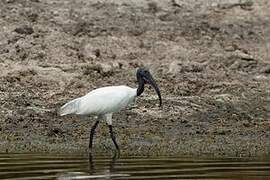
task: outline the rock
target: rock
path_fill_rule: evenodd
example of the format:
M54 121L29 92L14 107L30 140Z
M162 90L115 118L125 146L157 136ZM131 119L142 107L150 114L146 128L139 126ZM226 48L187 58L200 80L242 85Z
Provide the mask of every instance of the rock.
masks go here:
M235 49L235 47L233 46L227 46L223 49L226 51L234 51Z
M239 5L239 0L231 0L229 1L223 1L222 3L222 0L219 4L218 2L218 6L217 4L218 8L223 9L228 9Z
M119 62L115 62L103 63L100 62L92 65L89 65L86 67L85 68L84 74L86 75L90 74L94 71L95 71L104 76L110 75L118 69L120 69L120 64Z
M29 19L27 20L30 20L32 22L36 22L38 18L38 11L34 9L30 8L27 8L25 11L24 15Z
M188 62L184 63L177 61L172 61L174 62L170 63L168 73L171 74L175 75L176 74L182 72L202 72L204 68L203 64L202 64L195 62Z
M34 33L34 32L33 28L27 25L22 25L24 26L19 27L14 30L16 33L22 34L29 35L33 33Z
M240 0L241 5L250 6L252 6L254 4L254 0Z
M14 3L16 1L14 0L6 0L3 2L8 3Z
M251 127L252 124L248 121L246 120L244 121L243 122L243 126L247 127Z
M159 15L158 18L162 21L172 21L173 19L173 17L171 13L163 13Z
M229 129L225 129L221 128L223 129L219 129L214 132L214 134L219 135L225 135L231 133L231 130Z
M253 79L258 80L268 80L270 78L265 75L257 75L253 77L255 78Z
M95 47L90 43L89 43L85 45L82 51L83 56L84 58L93 60L101 56L101 50Z
M172 6L181 8L182 7L185 5L183 1L184 0L171 0Z
M63 136L63 135L65 132L61 129L57 127L53 127L55 128L50 129L48 133L47 132L47 136L51 137L54 136Z
M230 69L232 69L236 70L241 68L241 63L240 62L236 60L237 61L235 61L230 65Z
M146 5L148 5L148 11L152 13L156 13L158 11L158 7L156 2L150 2Z
M219 94L214 96L215 100L223 103L227 101L227 102L232 101L233 97L231 94Z
M264 67L262 67L260 71L261 73L270 74L270 65Z
M246 9L246 7L250 7L254 4L253 0L231 0L229 1L220 1L220 3L218 3L217 7L221 9L229 9L234 7L239 6L244 9ZM248 8L247 10L249 10Z
M98 66L100 70L101 73L103 74L107 74L113 71L113 66L111 64L103 63L99 63Z
M181 66L179 65L181 65L178 61L175 61L171 62L169 66L169 70L168 73L172 74L176 74L180 72Z
M237 50L233 52L232 55L232 56L245 60L250 61L254 60L254 57L251 55L243 52L239 50Z

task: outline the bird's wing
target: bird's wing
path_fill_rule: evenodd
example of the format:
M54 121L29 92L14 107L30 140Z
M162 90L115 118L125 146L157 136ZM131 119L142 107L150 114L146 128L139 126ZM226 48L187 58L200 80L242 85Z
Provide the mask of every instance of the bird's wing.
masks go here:
M131 99L133 100L136 94L135 94L133 89L126 86L112 86L110 87L100 88L93 91L82 97L81 97L79 110L76 114L103 114L116 112L126 107L131 101Z

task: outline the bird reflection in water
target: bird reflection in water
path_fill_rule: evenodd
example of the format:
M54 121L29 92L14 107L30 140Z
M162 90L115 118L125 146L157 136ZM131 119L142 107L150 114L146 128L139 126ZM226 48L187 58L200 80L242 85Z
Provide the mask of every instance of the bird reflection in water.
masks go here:
M91 179L102 178L111 179L117 177L127 177L131 175L127 174L123 174L117 173L115 169L115 165L118 159L119 159L119 155L116 150L112 158L111 159L109 166L109 170L108 168L105 172L103 170L102 174L98 169L95 168L95 162L94 162L92 154L89 154L88 163L89 172L69 172L61 175L56 179L61 180L65 180L84 179Z
M115 167L116 161L120 158L120 154L119 151L114 151L114 153L112 157L109 165L109 169L108 170L109 174L113 174L115 171ZM89 165L89 174L91 174L91 175L95 173L95 164L93 160L93 156L92 153L89 153L88 162L89 162L88 167Z

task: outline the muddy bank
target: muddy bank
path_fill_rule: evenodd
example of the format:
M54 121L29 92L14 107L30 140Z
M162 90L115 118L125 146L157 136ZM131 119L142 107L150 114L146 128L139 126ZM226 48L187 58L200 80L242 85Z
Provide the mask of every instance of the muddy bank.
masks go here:
M268 155L270 151L270 61L269 57L270 39L270 3L266 1L223 1L213 0L208 2L200 1L133 1L85 1L24 0L20 1L5 0L0 2L0 66L1 70L0 81L0 152L85 152L88 144L89 130L94 122L94 117L65 116L60 118L57 113L60 106L73 98L83 95L92 89L108 85L128 85L136 88L135 68L142 66L148 67L159 84L163 97L164 105L162 109L158 108L158 99L150 88L131 106L125 111L115 114L113 123L123 154L148 155L165 155L169 154L193 156L255 156ZM105 122L100 124L94 146L97 153L111 152L112 145Z

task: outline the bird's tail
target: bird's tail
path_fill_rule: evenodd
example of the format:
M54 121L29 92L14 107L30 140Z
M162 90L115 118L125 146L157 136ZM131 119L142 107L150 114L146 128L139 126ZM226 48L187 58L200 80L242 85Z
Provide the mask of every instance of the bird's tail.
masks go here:
M80 98L76 98L78 99L75 99L67 103L61 107L59 112L60 116L63 116L68 114L72 114L76 113L77 109L78 111L80 100Z

